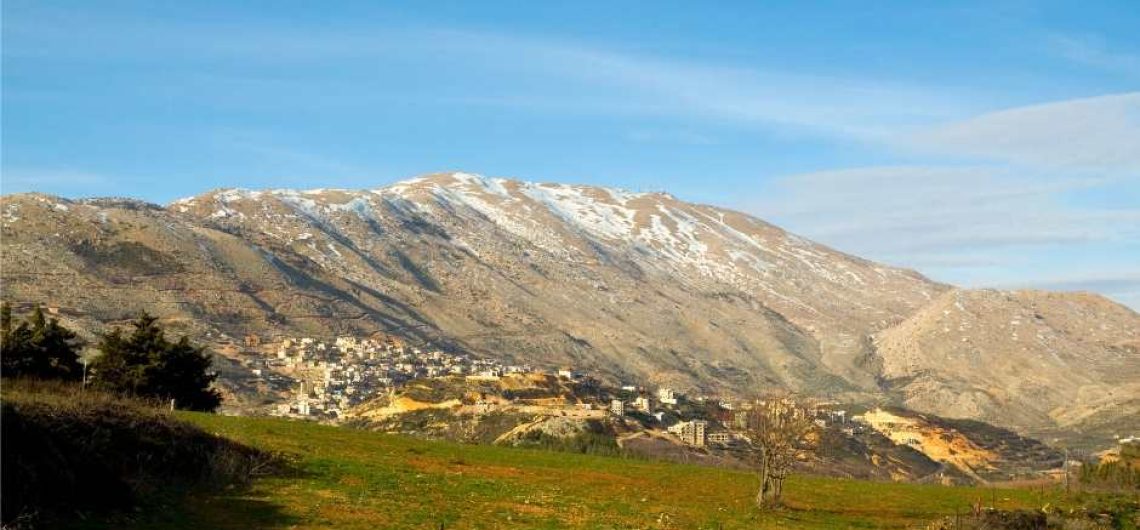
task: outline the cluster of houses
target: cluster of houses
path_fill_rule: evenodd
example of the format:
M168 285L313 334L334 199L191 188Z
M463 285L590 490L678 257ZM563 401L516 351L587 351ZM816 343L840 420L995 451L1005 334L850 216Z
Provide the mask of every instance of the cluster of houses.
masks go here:
M535 372L531 366L505 364L495 359L475 358L466 354L423 349L405 344L399 337L380 335L364 338L343 335L329 342L310 337L286 338L276 343L263 345L255 338L246 338L246 346L263 352L258 367L253 370L254 376L287 380L294 388L292 399L275 407L270 413L285 416L336 419L346 410L381 392L390 392L416 379L457 375L473 379L497 379L507 374ZM741 439L730 427L731 420L713 421L699 417L687 419L681 417L680 412L684 397L672 388L662 387L651 393L640 387L626 384L608 406L609 413L619 418L635 413L645 420L663 423L673 421L665 430L685 444L697 447L733 444ZM572 383L590 380L585 373L568 367L548 372ZM823 428L828 420L846 423L845 411L821 410L814 420ZM719 409L731 411L738 407L727 401L718 401ZM709 398L697 397L694 402L705 404ZM751 404L742 404L740 408L747 409Z
M620 389L626 394L637 394L630 400L616 399L611 400L610 411L617 416L623 416L629 411L636 411L646 415L652 416L659 421L663 418L664 412L655 410L654 403L654 397L645 394L636 386L624 386ZM656 394L656 402L661 405L675 406L679 403L678 395L670 388L660 388Z
M709 444L709 422L705 420L691 420L689 421L681 421L667 428L667 432L676 436L684 443L692 446L703 447ZM729 434L726 432L717 434ZM730 440L726 437L725 442Z
M625 416L629 411L634 411L651 416L661 421L665 413L654 407L655 399L657 404L664 406L676 406L679 402L679 395L673 390L669 388L659 388L655 396L648 395L640 387L629 385L621 387L621 391L629 396L633 396L632 399L624 399L616 398L611 401L609 411L617 416Z
M680 419L666 428L666 432L674 436L682 443L696 447L717 446L728 446L745 440L739 427L744 424L749 410L756 406L778 407L793 407L811 417L813 422L820 428L837 427L849 437L864 429L864 425L848 423L847 411L824 404L804 408L788 398L768 401L733 403L729 401L716 400L717 407L724 412L719 421L711 421L704 418ZM622 390L628 394L637 394L633 400L612 399L609 408L610 413L616 416L623 416L632 412L638 412L652 417L659 422L665 421L665 410L656 410L655 404L661 408L677 412L677 406L684 398L670 388L660 388L652 397L636 386L623 386ZM708 398L697 397L695 401L706 403Z
M397 388L414 379L452 375L462 375L470 377L497 378L506 373L531 371L530 366L506 365L494 359L475 358L466 354L423 349L407 345L397 337L387 336L364 338L342 336L329 343L312 337L287 338L279 342L275 348L262 348L265 373L260 369L254 370L255 375L281 374L290 378L297 384L294 400L277 405L271 413L283 416L321 417L335 419L345 410L381 392Z
M632 399L612 399L609 408L610 413L620 417L635 412L659 422L666 422L666 411L673 412L669 417L677 418L678 406L684 401L684 397L673 389L666 387L659 388L652 394L639 387L632 385L621 386L621 391ZM727 445L739 439L727 430L725 425L718 425L705 419L696 418L687 420L680 418L666 428L666 432L674 436L682 443L697 447L705 447L711 445ZM696 401L703 403L708 398L697 398Z

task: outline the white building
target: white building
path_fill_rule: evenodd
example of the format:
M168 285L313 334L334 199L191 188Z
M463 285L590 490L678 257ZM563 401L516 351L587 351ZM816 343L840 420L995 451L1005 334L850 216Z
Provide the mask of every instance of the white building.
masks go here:
M722 444L726 444L730 443L732 439L732 435L728 432L721 432L707 433L707 440L709 443Z
M661 388L657 390L658 399L662 404L675 405L679 402L675 392L670 388Z
M576 370L568 369L560 369L557 373L558 377L573 381L580 379L584 377L584 373Z
M692 420L678 423L668 427L667 431L672 434L676 435L684 443L695 446L702 447L707 444L707 422L702 420Z

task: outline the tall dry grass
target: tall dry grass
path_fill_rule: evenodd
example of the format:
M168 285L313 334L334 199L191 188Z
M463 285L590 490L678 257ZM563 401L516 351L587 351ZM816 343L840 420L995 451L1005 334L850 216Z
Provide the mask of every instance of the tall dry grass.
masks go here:
M0 383L0 452L2 456L2 521L5 528L25 528L47 526L79 515L129 509L148 500L176 495L192 489L242 485L258 475L273 472L281 462L277 457L204 431L166 411L161 403L127 398L85 388L73 383L32 380L5 380Z

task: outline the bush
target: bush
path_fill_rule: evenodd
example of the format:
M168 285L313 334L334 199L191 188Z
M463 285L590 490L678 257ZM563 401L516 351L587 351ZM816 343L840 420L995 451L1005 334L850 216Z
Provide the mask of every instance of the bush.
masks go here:
M212 361L203 348L191 345L185 336L176 342L167 341L163 330L157 325L157 319L144 313L133 322L134 330L127 336L117 328L103 335L98 347L102 353L92 366L94 383L100 388L118 393L164 400L174 400L178 408L203 411L215 411L221 402L221 395L210 387L217 375L208 372Z
M1079 477L1080 482L1085 486L1092 489L1122 491L1140 491L1140 467L1130 459L1122 458L1114 461L1101 463L1086 462L1081 467Z
M84 513L122 510L149 499L195 487L243 483L254 476L277 468L277 457L205 432L160 410L154 404L81 389L78 385L30 380L4 380L0 417L2 444L2 522L5 528L48 526Z
M568 437L561 437L549 434L537 429L529 431L520 436L515 445L519 447L530 447L556 451L596 455L625 456L626 452L619 446L613 433L607 432L604 427L594 422L587 422L587 429Z
M17 324L13 322L10 304L4 302L0 307L0 373L5 377L32 377L44 379L78 380L83 376L77 353L80 344L75 333L59 324L57 319L46 319L41 307L37 306L26 320Z

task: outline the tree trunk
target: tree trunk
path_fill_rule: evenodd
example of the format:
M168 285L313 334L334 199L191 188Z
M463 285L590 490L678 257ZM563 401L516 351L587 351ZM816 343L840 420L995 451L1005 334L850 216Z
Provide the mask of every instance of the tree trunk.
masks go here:
M782 495L782 490L784 479L782 478L773 478L772 481L773 485L771 499L771 504L778 507L781 503Z
M769 475L769 469L768 465L764 464L760 472L761 482L760 488L756 496L756 504L758 508L763 509L767 507L767 498L771 488L771 481Z

